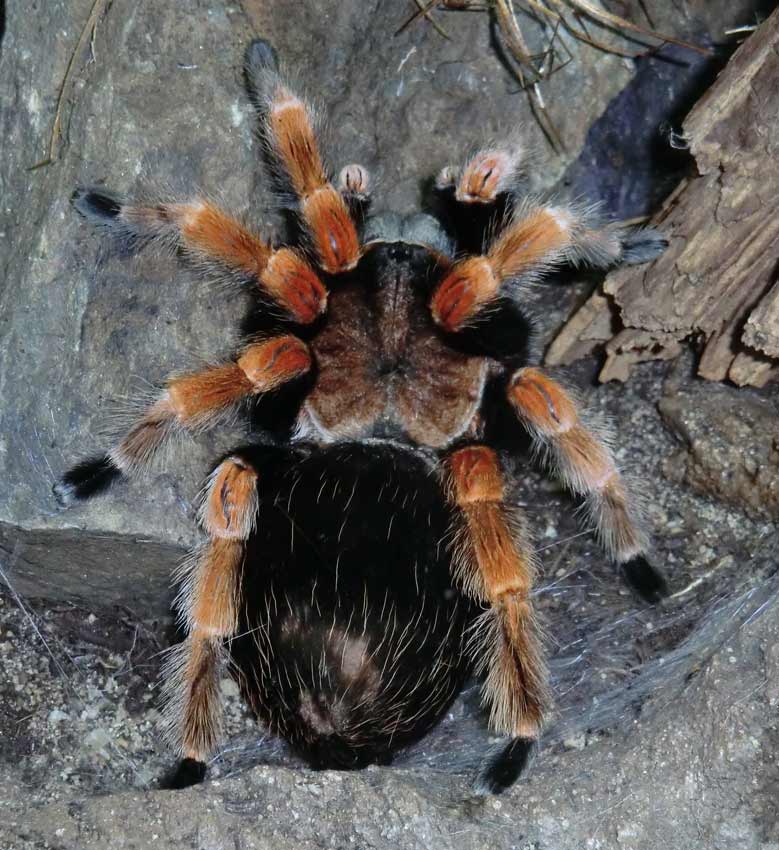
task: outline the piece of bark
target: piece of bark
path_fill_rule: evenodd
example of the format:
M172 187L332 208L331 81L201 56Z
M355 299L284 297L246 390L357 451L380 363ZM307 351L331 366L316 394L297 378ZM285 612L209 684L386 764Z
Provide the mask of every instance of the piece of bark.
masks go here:
M779 290L777 275L779 256L779 171L775 166L779 121L779 9L738 50L724 72L689 114L683 126L699 174L682 183L652 222L668 235L670 245L664 255L651 265L621 270L607 277L603 285L568 322L549 348L546 359L549 365L569 364L605 344L606 359L599 380L626 380L634 363L677 357L685 339L701 339L705 342L697 372L708 380L730 380L740 385L762 386L779 377Z

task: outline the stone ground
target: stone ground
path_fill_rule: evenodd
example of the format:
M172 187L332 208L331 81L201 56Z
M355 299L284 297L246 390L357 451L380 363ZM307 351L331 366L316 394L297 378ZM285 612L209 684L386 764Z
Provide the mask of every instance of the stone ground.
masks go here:
M549 107L569 149L564 156L551 155L497 53L484 15L440 14L449 42L422 22L393 38L411 3L152 3L107 5L66 96L59 162L32 172L25 170L43 156L61 77L92 2L52 2L28 15L28 4L9 2L0 62L2 288L0 292L0 481L0 848L385 848L755 848L778 849L777 807L778 581L776 393L740 393L692 381L690 363L642 368L631 385L587 389L590 406L616 420L620 459L635 473L673 596L658 610L641 606L618 583L589 536L578 536L570 500L528 467L521 470L521 492L543 553L537 600L548 624L558 711L530 780L498 800L474 801L467 784L487 742L471 690L456 704L441 728L395 766L352 774L306 772L278 743L263 739L225 679L229 735L205 786L176 794L154 788L171 761L158 739L155 686L163 651L177 639L169 619L168 571L192 541L191 502L210 459L236 435L225 433L191 448L184 463L67 514L56 513L49 491L54 476L101 441L111 404L198 357L226 349L246 305L228 301L167 262L110 256L67 206L73 185L89 180L132 192L153 173L166 183L203 185L266 224L278 221L257 169L251 117L240 88L240 50L253 33L269 36L305 85L327 104L332 148L377 170L382 179L379 206L407 210L417 203L421 180L479 137L520 121L551 165L536 174L538 185L558 184L599 197L623 218L646 212L686 166L661 145L660 120L675 117L713 70L644 60L636 72L624 60L585 50L550 82ZM690 2L656 4L657 27L722 42L724 27L752 22L755 4ZM587 281L548 285L540 294L539 348L589 290ZM594 368L584 363L566 376L586 389Z

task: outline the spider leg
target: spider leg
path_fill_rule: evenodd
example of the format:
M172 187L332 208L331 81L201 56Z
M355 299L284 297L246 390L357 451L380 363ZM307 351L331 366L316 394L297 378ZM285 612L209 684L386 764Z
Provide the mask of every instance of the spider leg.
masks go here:
M202 525L210 537L209 542L183 568L184 580L176 603L188 632L187 639L173 651L163 671L165 712L165 729L168 739L183 759L174 775L165 783L170 787L183 787L202 780L205 774L205 763L218 745L222 712L219 682L227 657L225 642L234 636L237 628L240 579L244 556L245 542L253 531L258 512L257 471L241 457L231 456L219 465L210 478L199 516Z
M100 189L80 189L74 194L73 205L87 220L129 247L155 245L182 251L198 264L222 274L226 271L242 281L253 281L263 293L286 310L293 319L300 323L312 323L326 308L327 292L317 275L300 253L290 248L274 249L248 228L210 201L199 199L189 201L146 204L132 204Z
M485 254L466 258L456 262L434 292L430 305L434 321L449 332L457 332L478 319L502 296L511 294L511 288L532 283L546 272L561 265L586 263L590 266L604 268L623 262L643 262L658 256L668 244L661 234L651 229L636 231L614 224L601 225L594 220L592 211L569 206L548 206L527 204L514 211L508 224L489 246Z
M528 430L538 450L544 453L547 463L574 493L584 497L587 514L604 548L619 565L627 581L648 601L657 601L667 594L666 580L646 559L650 539L642 528L638 511L607 443L582 422L576 402L562 386L539 369L530 367L516 370L509 383L508 398L517 416Z
M275 54L266 41L258 40L249 45L245 58L245 70L249 88L261 111L263 135L270 155L299 201L299 214L322 268L329 273L337 273L353 268L360 257L360 247L355 226L344 198L330 182L317 145L312 111L305 101L296 95L279 75Z
M533 557L522 514L506 502L504 484L497 457L491 449L478 445L457 450L447 460L449 499L459 508L460 518L455 539L455 578L465 593L488 606L473 632L471 647L479 672L486 672L482 693L484 702L489 706L490 729L511 738L509 745L498 757L490 760L480 775L478 786L481 790L498 791L512 783L523 770L539 736L548 704L547 674L530 596L534 568Z
M242 401L271 391L307 373L312 365L312 357L307 345L295 335L282 335L247 345L233 362L171 378L160 396L131 427L119 442L106 456L83 462L68 471L54 489L55 496L63 506L85 499L103 490L123 474L131 474L147 465L174 434L183 430L196 432L210 428Z

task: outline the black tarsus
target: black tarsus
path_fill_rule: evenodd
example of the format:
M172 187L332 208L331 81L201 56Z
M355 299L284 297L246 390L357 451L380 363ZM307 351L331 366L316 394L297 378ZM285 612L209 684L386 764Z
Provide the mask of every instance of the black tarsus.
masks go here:
M179 790L202 783L205 777L207 768L205 763L199 761L191 758L183 758L173 770L160 781L160 788L167 790Z
M122 205L121 201L116 197L108 193L94 189L77 188L72 197L72 202L75 209L85 218L96 224L109 224L120 215Z
M244 78L247 91L255 109L263 106L262 99L263 91L267 83L267 76L269 72L273 75L279 71L279 62L277 52L269 42L263 39L254 39L248 46L244 55Z
M274 47L265 39L258 38L251 41L247 47L245 53L244 61L247 72L255 70L263 70L268 69L277 71L279 66L278 54Z
M652 227L638 228L628 231L622 238L622 256L619 264L628 265L637 265L652 261L662 254L667 248L669 244L668 238L660 231Z
M499 794L516 782L518 778L527 771L538 750L538 741L534 739L515 737L489 756L481 768L474 784L474 791L480 795Z
M621 570L628 585L632 588L647 602L656 603L668 595L668 586L664 575L642 555L638 555L621 565Z
M105 491L117 480L122 477L122 472L106 454L102 456L90 458L80 462L65 473L60 481L53 486L52 491L60 506L67 507L78 501L83 501Z

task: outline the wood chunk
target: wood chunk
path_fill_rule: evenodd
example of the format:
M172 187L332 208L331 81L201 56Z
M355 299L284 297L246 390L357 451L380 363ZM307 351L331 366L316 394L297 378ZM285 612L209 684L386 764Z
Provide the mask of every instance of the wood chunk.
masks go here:
M779 378L779 174L776 164L775 142L779 134L779 17L778 9L735 54L729 65L682 125L699 173L681 184L652 221L670 238L669 250L651 265L620 270L607 277L602 288L575 313L551 345L546 358L547 365L569 364L605 344L606 358L600 380L626 380L635 362L678 357L685 340L703 342L698 373L709 380L729 380L740 385L762 386Z

